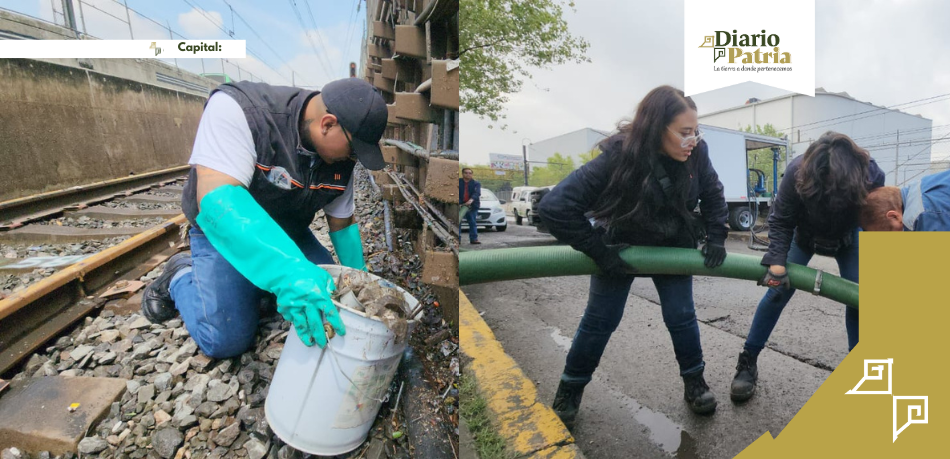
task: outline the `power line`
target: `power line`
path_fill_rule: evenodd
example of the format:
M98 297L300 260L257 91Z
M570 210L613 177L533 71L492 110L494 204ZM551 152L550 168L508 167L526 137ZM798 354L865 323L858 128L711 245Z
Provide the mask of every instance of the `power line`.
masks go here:
M854 117L860 115L885 110L890 110L897 107L927 101L931 101L926 104L937 102L933 99L950 96L950 93L940 95L897 104L886 107L880 107L862 112L846 115L844 115L832 118L780 129L777 131L784 131L813 125L841 119ZM912 107L903 107L906 108L914 108ZM841 124L839 123L833 123L836 124Z
M332 64L329 59L329 52L328 47L323 40L322 36L319 31L319 28L309 4L309 0L302 0L306 7L312 23L314 27L314 34L316 35L318 43L320 44L321 48L324 52L322 56L318 56L321 58L327 63L328 68L332 69ZM336 79L332 77L334 76L331 70L331 79Z
M232 5L225 0L222 0L231 10L248 28L280 61L297 74L301 74L301 78L303 81L303 74L295 69L273 48L269 44L248 22ZM310 81L304 80L305 84Z
M362 0L356 0L356 8L352 10L349 22L349 26L346 34L344 43L346 47L341 54L341 66L345 72L347 68L346 61L346 57L349 51L351 46L352 32L354 31L355 17L358 12L359 12L360 6Z
M325 71L329 79L332 80L332 74L327 68L325 64L319 58L320 53L318 52L316 47L310 35L307 31L307 28L299 11L296 5L295 0L289 0L292 10L300 25L310 45L314 52L317 57L317 61Z
M221 25L214 21L211 17L207 15L204 9L196 6L188 0L181 0L190 6L194 9L206 19L214 25L225 34L230 36L227 30L223 28L223 24ZM245 45L248 52L259 59L263 64L275 72L275 73L286 81L287 81L287 78L274 69L269 66L259 54L254 51L249 46Z

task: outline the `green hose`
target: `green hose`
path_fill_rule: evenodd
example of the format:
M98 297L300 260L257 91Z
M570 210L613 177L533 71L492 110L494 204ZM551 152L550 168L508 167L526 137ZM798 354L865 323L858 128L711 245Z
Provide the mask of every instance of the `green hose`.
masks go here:
M466 285L498 281L557 276L590 275L599 272L596 264L587 256L566 246L535 247L470 251L459 254L459 284ZM642 274L700 275L750 280L756 281L763 277L766 267L761 264L761 258L743 254L729 253L721 266L711 269L704 266L704 258L699 250L679 248L657 247L631 247L621 252L621 257ZM855 308L859 306L858 284L827 273L822 273L819 295ZM796 264L789 263L787 267L792 288L812 293L816 283L817 270Z

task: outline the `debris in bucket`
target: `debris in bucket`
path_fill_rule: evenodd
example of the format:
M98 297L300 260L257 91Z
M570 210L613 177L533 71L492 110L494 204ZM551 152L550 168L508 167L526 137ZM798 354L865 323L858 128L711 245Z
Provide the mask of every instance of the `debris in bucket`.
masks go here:
M408 331L408 305L402 293L390 282L382 279L374 281L366 272L355 270L345 270L340 275L337 281L337 289L334 295L334 300L347 307L365 313L368 317L377 319L386 325L395 335L395 343L401 343L405 341Z

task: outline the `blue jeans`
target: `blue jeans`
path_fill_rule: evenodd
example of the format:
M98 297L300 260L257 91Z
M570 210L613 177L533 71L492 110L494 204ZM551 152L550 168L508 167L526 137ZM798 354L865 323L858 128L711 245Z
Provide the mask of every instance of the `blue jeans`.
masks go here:
M636 276L609 278L598 275L592 275L588 304L575 335L561 379L567 382L588 383L598 365L611 335L619 324L632 283ZM674 351L682 376L703 370L704 366L699 329L695 313L692 290L692 276L672 275L653 275L652 279L660 298L663 319L672 339Z
M259 303L265 292L255 286L236 270L211 244L202 231L193 227L189 230L193 266L176 274L170 286L170 293L189 333L203 352L212 358L227 358L241 354L254 344L259 318ZM310 230L306 229L298 235L289 235L313 264L335 264L330 254L317 240Z
M470 242L477 241L478 237L477 226L476 222L478 209L471 209L466 213L465 220L469 225L469 236Z
M768 290L758 305L744 348L754 355L758 354L764 347L784 308L794 294L796 290L773 287ZM857 228L852 236L852 245L839 251L835 258L838 264L841 277L857 283L859 279L859 236ZM858 343L859 317L858 309L846 306L845 323L848 339L849 352ZM799 246L793 239L786 262L807 265L814 253Z

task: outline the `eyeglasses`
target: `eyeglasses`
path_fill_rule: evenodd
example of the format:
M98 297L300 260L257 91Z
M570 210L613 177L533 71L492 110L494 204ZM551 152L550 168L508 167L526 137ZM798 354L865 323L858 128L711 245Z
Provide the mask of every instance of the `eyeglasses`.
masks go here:
M349 134L339 121L339 118L337 118L337 124L340 128L344 134L347 140L350 150L348 158L354 161L358 161L358 158L353 145L352 140ZM327 108L325 109L327 113L336 116Z
M692 143L698 144L699 141L703 138L704 134L703 132L697 130L695 134L691 136L685 137L679 133L668 127L666 128L680 138L681 142L680 146L684 148L688 146Z

